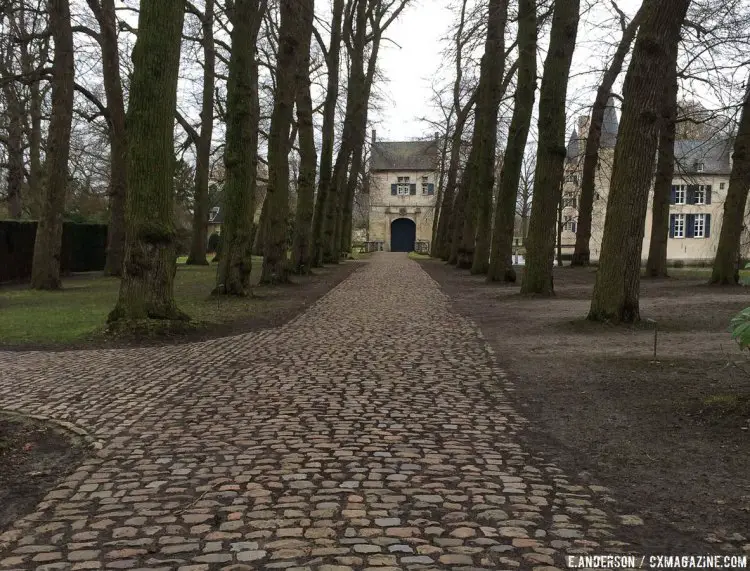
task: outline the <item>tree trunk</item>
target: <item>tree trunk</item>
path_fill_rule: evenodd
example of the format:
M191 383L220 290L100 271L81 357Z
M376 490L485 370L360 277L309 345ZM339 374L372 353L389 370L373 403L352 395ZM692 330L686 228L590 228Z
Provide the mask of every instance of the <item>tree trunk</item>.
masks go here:
M675 166L675 159L674 152L678 106L678 88L677 65L678 47L676 43L672 48L669 79L664 95L665 99L662 110L661 126L659 140L659 147L655 180L652 213L652 225L648 259L646 269L646 276L655 278L664 278L668 276L667 265L667 250L669 234L669 220L670 198Z
M299 50L299 61L297 69L297 80L296 101L300 159L297 194L297 201L292 254L292 268L296 274L308 274L312 265L311 260L311 237L317 160L314 137L313 110L311 95L310 66L310 48L313 22L312 15L314 11L313 0L299 0L304 27L298 30L301 42Z
M324 226L331 206L328 193L331 183L331 173L332 169L335 133L335 114L339 91L339 71L343 13L345 4L344 0L334 0L331 28L331 37L328 52L326 56L326 64L328 72L327 87L323 111L322 141L319 179L312 233L312 252L311 256L313 265L321 266L323 262Z
M260 118L258 87L257 40L266 5L266 1L239 0L235 3L232 15L231 52L227 85L227 129L224 161L226 174L224 193L225 220L222 226L221 251L217 293L241 296L246 295L250 286L250 275L252 267L253 225L257 179L258 151L258 130Z
M732 155L733 163L723 214L720 235L710 283L718 285L733 285L739 282L739 272L738 261L741 255L740 246L748 194L750 187L750 89L745 95Z
M557 0L554 9L548 54L545 60L543 76L540 92L537 154L533 200L526 248L527 256L521 291L525 294L553 295L553 263L557 205L561 198L561 184L566 154L565 139L565 107L569 73L578 30L580 0Z
M114 0L88 0L88 4L97 20L100 30L99 41L102 52L102 64L103 80L107 102L109 138L111 148L110 159L109 208L110 214L107 241L107 252L104 271L105 275L122 276L126 241L125 217L127 190L127 151L126 118L120 69L119 52L117 37L117 23Z
M631 323L639 320L639 294L641 257L645 218L659 136L660 116L664 101L664 92L668 81L674 46L679 40L680 31L690 0L648 0L647 12L641 25L624 85L624 103L610 186L600 260L588 319Z
M118 301L108 319L112 322L121 321L125 323L146 319L170 320L188 318L175 306L173 290L176 267L175 234L173 217L174 173L173 131L185 0L161 0L142 4L139 15L139 31L132 57L134 68L131 81L127 122L128 132L128 190L126 204L126 254Z
M7 119L7 167L6 190L9 216L13 219L20 219L22 215L22 203L21 198L24 174L23 123L23 117L24 111L13 82L8 81L4 90L7 107L6 113Z
M450 128L449 122L447 130L442 139L442 145L440 157L439 177L435 199L435 208L433 218L433 222L430 247L430 253L432 257L438 257L437 241L438 229L441 212L447 172L448 152L448 147Z
M269 176L267 201L269 201L268 218L264 240L264 256L261 283L288 283L289 267L287 256L289 201L289 163L288 156L291 149L290 132L296 91L298 58L304 43L300 35L300 29L308 29L302 23L302 18L307 16L306 12L297 8L295 0L280 0L280 13L279 44L276 69L276 89L269 133L268 152Z
M40 81L34 81L29 88L30 92L29 115L30 122L29 145L29 162L28 193L26 199L26 210L32 219L38 218L40 213L43 189L43 171L41 157L42 135L42 107L44 96Z
M35 289L57 289L61 288L60 275L60 264L63 218L67 185L74 92L74 69L73 36L71 24L69 0L49 0L50 27L54 41L54 55L52 77L52 108L47 140L47 156L48 176L44 201L37 229L32 266L31 287Z
M194 183L195 191L191 246L190 253L187 260L187 264L194 265L208 265L206 257L209 201L209 186L211 145L213 130L213 118L215 75L215 50L213 34L213 22L214 0L206 0L204 12L202 16L202 44L204 57L201 120L201 128L199 137L196 143L196 166Z
M468 192L467 186L462 181L458 188L458 191L454 202L448 229L450 239L447 262L452 265L458 265L459 250L463 228L463 220L465 211L467 206ZM462 176L466 176L466 168Z
M505 62L504 32L506 27L508 6L507 0L490 0L485 51L480 64L480 72L472 146L469 159L462 183L466 185L467 199L458 251L457 267L469 269L475 274L486 273L489 263L492 204L492 194L494 186L494 171L497 136L497 117L500 102L503 94L501 89Z
M623 34L612 61L605 73L602 82L597 90L597 94L592 110L591 117L584 155L575 247L571 266L587 266L590 262L590 244L592 224L593 203L595 192L595 181L603 123L606 109L613 85L621 71L624 60L629 51L645 13L644 3L629 24L625 27Z
M491 257L488 273L488 281L516 282L516 274L513 264L513 244L515 224L516 203L524 157L534 104L536 87L536 67L537 25L536 0L519 0L518 31L519 56L518 61L518 76L513 115L511 120L500 180L500 189L496 208Z

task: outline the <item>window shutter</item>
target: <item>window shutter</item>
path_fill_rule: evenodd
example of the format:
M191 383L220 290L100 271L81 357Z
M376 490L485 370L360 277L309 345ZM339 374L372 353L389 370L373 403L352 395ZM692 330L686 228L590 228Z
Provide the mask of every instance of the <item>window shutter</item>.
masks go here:
M391 187L391 195L395 196L396 194L397 196L397 184L392 184Z
M670 218L669 235L670 239L675 237L675 219L676 215L671 213ZM673 188L672 195L674 199L674 186Z
M705 221L704 234L706 238L710 238L710 229L711 215L706 213L705 217Z
M688 185L686 195L686 199L685 203L688 204L695 204L695 196L696 186L694 185Z
M694 238L695 218L693 214L688 214L685 218L685 222L686 226L685 233L686 238Z
M676 203L676 186L672 185L671 189L670 200L670 204L673 205Z
M428 195L434 195L434 184L430 183L428 185Z
M706 187L705 185L705 202L707 205L712 203L711 202L712 187L711 185L707 185Z
M417 186L416 183L411 183L410 186L410 195L416 195Z

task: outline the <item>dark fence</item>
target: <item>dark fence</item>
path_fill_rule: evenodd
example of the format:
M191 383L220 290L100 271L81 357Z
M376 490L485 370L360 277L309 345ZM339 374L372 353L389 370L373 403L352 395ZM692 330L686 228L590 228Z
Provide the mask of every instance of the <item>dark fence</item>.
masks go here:
M61 273L66 274L74 272L99 271L104 270L106 251L107 225L65 222L63 228L61 258ZM33 221L0 221L0 282L15 281L22 281L30 279L37 223Z

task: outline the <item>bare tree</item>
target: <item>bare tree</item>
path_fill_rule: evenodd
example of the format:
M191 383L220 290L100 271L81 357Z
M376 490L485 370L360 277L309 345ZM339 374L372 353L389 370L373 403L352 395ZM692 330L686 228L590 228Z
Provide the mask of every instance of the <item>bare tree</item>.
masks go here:
M132 56L134 69L131 82L127 125L129 142L128 163L129 184L126 213L126 254L118 301L109 318L110 322L120 322L124 325L142 319L181 320L187 317L176 308L173 292L176 261L174 242L173 205L174 184L173 177L174 156L172 146L182 26L184 17L184 0L162 0L142 4L139 14L138 36Z
M512 261L515 214L517 210L518 198L522 194L521 215L524 222L524 236L530 198L530 187L524 184L523 191L519 194L519 185L524 165L524 158L535 98L536 82L537 11L536 0L519 0L518 30L519 66L514 109L508 136L508 140L504 156L500 181L499 195L496 207L491 258L488 274L488 281L502 281L515 282L516 276Z
M679 41L680 29L691 0L647 0L647 12L641 25L624 85L624 106L614 160L599 267L588 318L592 320L610 320L620 322L634 322L639 320L639 294L642 245L647 204L658 143L661 112L674 46Z
M578 30L580 0L557 0L553 14L549 48L545 63L540 93L537 152L534 195L526 249L527 255L522 287L522 293L550 295L554 293L552 270L555 240L556 211L560 198L566 152L565 141L565 104L570 68Z
M52 112L47 143L47 155L48 175L41 215L37 227L32 268L31 287L35 289L57 289L61 288L60 273L60 256L62 244L62 224L66 197L74 91L74 69L73 36L70 14L69 0L49 0L50 26L54 43L54 57L52 73Z
M593 205L595 190L595 181L605 113L614 83L621 71L625 59L629 52L645 12L643 4L630 23L626 23L626 18L615 2L611 3L620 16L622 35L620 42L599 86L593 106L585 145L584 158L578 213L576 243L571 263L574 266L585 266L589 264Z

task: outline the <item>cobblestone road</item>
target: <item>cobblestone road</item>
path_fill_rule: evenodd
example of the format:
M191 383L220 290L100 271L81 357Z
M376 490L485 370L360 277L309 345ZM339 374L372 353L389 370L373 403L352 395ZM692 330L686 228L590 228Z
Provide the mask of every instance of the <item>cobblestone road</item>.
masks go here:
M281 328L202 343L162 348L41 353L0 353L0 408L72 422L99 441L100 449L0 539L0 569L178 569L182 571L272 569L343 571L354 569L532 569L540 571L564 567L564 554L617 549L616 526L601 508L608 501L604 488L571 486L564 473L520 446L518 434L525 421L508 405L509 386L475 325L452 313L437 284L405 255L379 254L305 313Z

